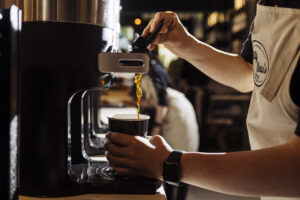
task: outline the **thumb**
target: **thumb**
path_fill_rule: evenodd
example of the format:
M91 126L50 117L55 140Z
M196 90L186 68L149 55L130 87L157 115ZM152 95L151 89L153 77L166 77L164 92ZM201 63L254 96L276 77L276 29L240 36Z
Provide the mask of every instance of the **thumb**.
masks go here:
M156 136L152 136L149 140L149 142L155 146L159 146L163 145L164 141L164 139L159 135L154 135Z
M172 150L173 152L173 150L169 144L167 143L163 137L159 135L154 135L156 136L152 136L149 140L150 143L154 146L159 149L164 149L171 152Z

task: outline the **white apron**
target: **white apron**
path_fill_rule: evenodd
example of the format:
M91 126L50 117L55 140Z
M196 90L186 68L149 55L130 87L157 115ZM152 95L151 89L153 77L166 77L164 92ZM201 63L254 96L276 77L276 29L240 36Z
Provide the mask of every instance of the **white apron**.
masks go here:
M257 4L257 14L252 29L253 63L253 69L254 87L247 119L247 125L251 147L251 149L260 149L275 146L286 143L294 134L297 123L299 108L295 105L290 96L289 88L292 75L297 65L298 60L300 56L299 46L300 42L300 10L288 8L264 6ZM262 197L263 200L273 200L300 199L296 198Z

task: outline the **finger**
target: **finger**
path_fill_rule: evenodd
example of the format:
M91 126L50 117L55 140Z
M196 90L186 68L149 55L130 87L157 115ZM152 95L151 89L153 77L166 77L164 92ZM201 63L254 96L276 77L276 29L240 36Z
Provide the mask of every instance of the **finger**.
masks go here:
M149 142L155 146L163 144L163 138L160 136L158 135L156 135L152 137L149 139Z
M164 20L163 25L160 31L159 30L159 34L163 34L168 32L171 26L172 22L169 18L165 19ZM152 23L150 29L150 33L154 31L158 25L161 20L160 21L154 22Z
M155 46L152 42L149 46L149 50L153 50Z
M154 31L158 25L158 23L162 20L164 20L164 13L160 12L159 12L157 13L156 13L150 26L150 33Z
M143 31L143 32L141 36L144 37L148 36L148 35L150 31L150 27L153 21L153 19L151 19L146 27Z
M115 166L116 165L111 165L111 166L113 169L117 174L117 175L124 176L133 176L133 175L130 169L125 167Z
M159 23L163 20L163 25L158 35L152 43L156 45L159 44L163 43L167 38L167 33L174 28L174 23L177 19L176 14L172 12L167 12L169 11L165 12L160 12L156 13L153 19L151 19L147 26L144 30L142 36L142 37L146 37L156 29ZM151 50L155 49L154 48L154 45L151 44L147 47Z
M162 136L158 135L156 135L152 137L149 140L149 142L153 145L157 147L163 147L167 149L168 151L172 151L173 150L170 146L165 140Z
M163 26L159 33L164 33L168 32L169 26L170 26L173 19L173 14L170 14L170 12L159 12L157 13L156 13L153 19L153 20L150 25L150 33L151 33L156 29L158 25L162 20L164 21Z
M126 155L127 149L126 147L117 145L112 143L109 143L105 145L105 149L111 154L116 156L125 157Z
M169 32L168 31L168 24L165 24L161 29L159 33L162 34Z
M112 154L108 152L106 156L107 159L111 165L115 165L121 167L128 167L132 166L132 161L128 159L123 157L119 157Z
M111 143L107 140L104 145L104 150L107 151L108 147Z
M152 43L155 45L161 44L164 43L164 42L167 38L168 33L171 29L171 23L169 22L165 22L163 26L159 33Z
M120 145L127 146L132 143L133 139L134 141L134 136L123 133L113 132L111 132L106 135L106 136L109 141L109 142L114 143Z

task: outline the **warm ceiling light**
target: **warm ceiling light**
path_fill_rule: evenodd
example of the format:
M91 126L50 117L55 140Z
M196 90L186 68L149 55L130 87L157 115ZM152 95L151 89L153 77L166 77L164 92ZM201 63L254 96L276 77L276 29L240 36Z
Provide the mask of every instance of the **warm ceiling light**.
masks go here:
M234 7L237 11L238 10L245 6L246 3L245 0L234 0Z
M216 12L213 12L208 16L207 23L208 26L211 27L217 24L218 20L219 13L215 11Z
M141 21L142 22L140 18L136 18L134 21L135 25L138 25L136 26L141 25Z

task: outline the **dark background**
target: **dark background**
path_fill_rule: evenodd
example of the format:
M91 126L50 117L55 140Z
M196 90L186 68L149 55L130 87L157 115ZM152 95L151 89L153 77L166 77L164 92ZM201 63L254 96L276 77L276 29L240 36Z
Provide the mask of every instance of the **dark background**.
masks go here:
M154 11L164 11L168 10L177 11L208 11L215 10L224 11L228 9L229 8L233 8L234 2L233 0L205 0L207 1L201 0L186 0L182 1L174 0L158 0L146 1L128 0L124 0L120 2L123 10L123 12L133 12Z

